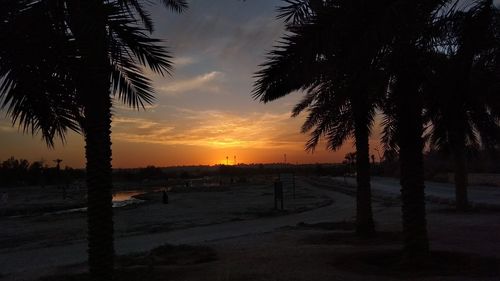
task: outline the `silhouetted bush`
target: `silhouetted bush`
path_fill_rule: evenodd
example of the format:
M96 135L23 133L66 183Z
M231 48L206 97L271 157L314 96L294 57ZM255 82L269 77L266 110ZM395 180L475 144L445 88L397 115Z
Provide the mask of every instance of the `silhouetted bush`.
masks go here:
M0 186L6 187L10 187L32 185L39 185L41 186L55 184L70 184L76 180L84 179L85 174L84 170L74 169L67 167L64 169L58 170L54 167L49 167L41 161L36 161L31 163L27 160L23 159L17 159L12 157L0 163Z

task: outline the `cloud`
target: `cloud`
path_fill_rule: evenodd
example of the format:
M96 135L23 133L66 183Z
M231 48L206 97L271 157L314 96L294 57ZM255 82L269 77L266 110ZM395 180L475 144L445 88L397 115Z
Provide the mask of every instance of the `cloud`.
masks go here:
M220 86L223 82L225 76L224 73L217 71L213 71L183 80L178 80L171 82L167 85L158 87L158 90L167 94L174 95L187 92L194 90L200 90L217 93L221 90Z
M213 110L199 111L183 108L175 108L175 124L171 121L156 121L133 118L114 118L113 137L116 140L139 143L150 143L168 145L185 145L214 148L289 148L296 149L303 146L305 136L299 133L299 120L290 118L290 113L284 113L280 114L255 112L246 114L235 113Z
M195 59L192 57L184 56L180 56L182 57L176 57L173 59L173 63L175 68L181 68L196 63L196 59Z
M158 125L159 125L159 123L155 121L144 119L138 118L118 117L114 117L112 122L113 126L129 126L137 128L142 129L152 128Z
M271 48L275 43L284 33L284 26L283 22L270 18L264 16L260 16L252 19L244 24L239 25L234 28L232 36L229 37L227 42L219 51L220 58L231 61L237 60L241 61L242 57L247 59L246 64L251 65L256 63L250 59L254 56L261 57L265 54L267 49ZM242 56L242 54L248 53L253 52L253 56ZM254 47L259 45L259 48Z
M117 101L117 103L113 105L113 108L117 110L124 111L137 112L138 110L137 108L131 107L126 105L122 103L118 103ZM150 104L145 104L143 109L142 106L139 110L139 111L143 111L154 112L160 107L158 104L154 104L148 105Z
M20 131L17 128L11 125L4 125L0 124L0 131L3 132L13 132Z
M6 132L4 133L15 132L22 132L22 126L20 126L19 122L16 122L14 125L9 119L8 121L7 116L4 116L7 118L5 119L0 118L0 132Z

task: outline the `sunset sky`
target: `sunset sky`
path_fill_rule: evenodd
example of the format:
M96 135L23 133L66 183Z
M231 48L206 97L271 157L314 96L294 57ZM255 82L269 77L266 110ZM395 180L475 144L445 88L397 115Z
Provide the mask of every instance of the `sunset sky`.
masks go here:
M115 102L113 124L113 166L119 168L152 165L160 166L183 165L209 165L225 163L227 155L232 162L235 155L238 163L282 162L285 152L289 163L341 162L346 152L354 151L350 142L337 152L327 152L322 144L313 155L304 151L304 143L308 136L299 133L304 116L290 119L290 111L302 94L298 92L269 104L262 104L253 100L250 94L254 80L252 76L269 51L283 33L283 25L276 17L276 7L283 4L278 0L255 0L249 1L227 0L208 1L204 0L191 0L189 11L178 16L159 6L150 7L156 24L155 37L165 39L175 58L175 69L173 77L161 77L151 74L157 92L155 104L142 111L128 109L119 102ZM38 136L23 135L2 113L0 117L0 161L12 156L32 161L43 159L52 166L52 159L63 158L63 166L84 167L84 145L81 135L70 134L64 147L59 141L53 150L48 150Z

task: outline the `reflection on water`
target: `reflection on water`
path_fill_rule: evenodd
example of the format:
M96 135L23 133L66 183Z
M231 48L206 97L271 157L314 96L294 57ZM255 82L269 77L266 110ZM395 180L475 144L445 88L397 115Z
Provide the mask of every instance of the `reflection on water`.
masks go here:
M133 196L140 195L144 193L145 192L133 191L120 191L113 194L113 202L117 202L122 201L133 199Z
M112 198L113 203L113 207L121 207L132 204L136 204L144 202L145 201L132 197L138 195L145 193L144 192L134 191L121 191L114 194L113 195L113 200Z
M134 191L120 191L113 194L112 203L112 207L115 208L123 207L128 205L137 204L143 203L145 201L132 197L138 195L145 193L144 192ZM84 207L80 208L75 208L64 210L53 212L46 213L43 215L51 215L64 214L78 212L83 212L87 211L87 207Z

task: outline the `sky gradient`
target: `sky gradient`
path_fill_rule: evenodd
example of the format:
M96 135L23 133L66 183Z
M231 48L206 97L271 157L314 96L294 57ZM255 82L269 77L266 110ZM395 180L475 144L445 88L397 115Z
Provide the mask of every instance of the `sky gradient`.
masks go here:
M295 93L269 104L263 104L253 100L250 94L254 80L252 76L259 69L258 65L264 62L266 54L284 32L283 24L276 17L276 8L283 3L278 0L256 0L248 1L226 0L209 1L203 0L191 0L189 11L177 16L160 6L151 7L156 26L154 37L164 39L174 57L175 69L172 77L161 77L150 73L156 92L155 104L139 111L130 109L115 100L112 129L113 153L113 166L118 168L139 167L150 165L162 166L183 165L209 165L225 163L227 155L232 165L234 155L237 163L269 163L282 162L286 152L289 163L341 162L347 152L354 150L350 142L337 152L326 151L321 143L314 154L304 152L304 144L309 136L299 133L304 117L290 118L290 112L293 106L301 97L301 93ZM12 156L32 161L43 159L52 166L52 159L60 158L64 160L63 166L84 167L84 145L82 136L70 133L66 144L57 143L55 149L47 149L39 136L24 135L2 114L0 118L0 161ZM378 145L373 141L373 148Z

